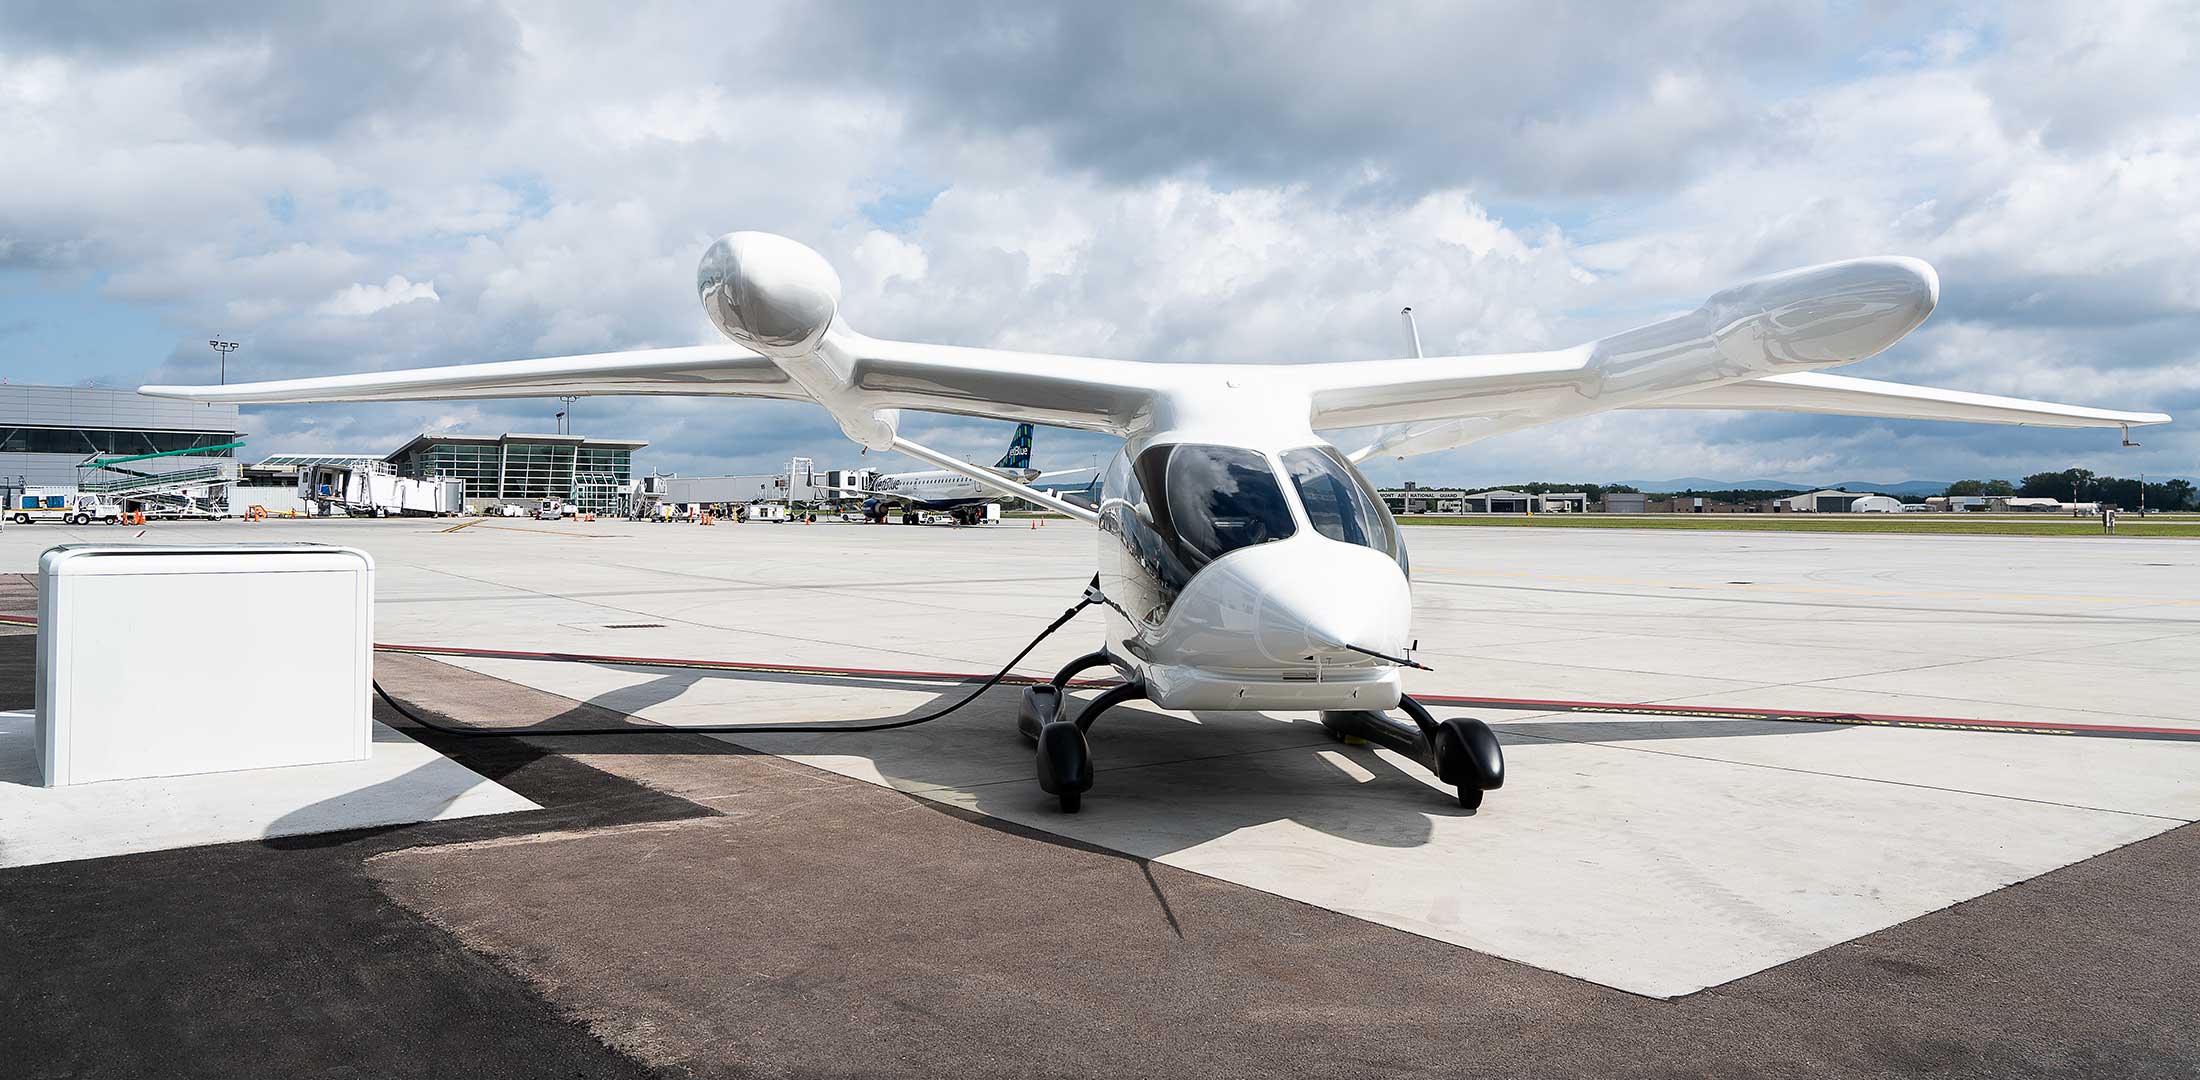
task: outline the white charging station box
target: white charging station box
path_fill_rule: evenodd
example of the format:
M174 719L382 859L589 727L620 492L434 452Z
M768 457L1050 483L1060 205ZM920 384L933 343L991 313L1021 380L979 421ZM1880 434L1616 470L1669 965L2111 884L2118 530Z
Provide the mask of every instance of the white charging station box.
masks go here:
M37 750L46 786L361 760L371 752L373 560L357 549L311 544L214 546L62 545L44 552L38 570Z

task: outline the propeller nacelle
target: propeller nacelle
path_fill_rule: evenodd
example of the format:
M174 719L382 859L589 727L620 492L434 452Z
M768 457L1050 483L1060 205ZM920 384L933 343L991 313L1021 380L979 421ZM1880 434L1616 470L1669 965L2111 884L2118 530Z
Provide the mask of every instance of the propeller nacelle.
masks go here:
M836 316L842 283L828 262L814 250L792 239L770 233L745 231L723 235L704 252L698 268L698 292L706 315L719 330L735 342L772 358L790 359L814 352Z

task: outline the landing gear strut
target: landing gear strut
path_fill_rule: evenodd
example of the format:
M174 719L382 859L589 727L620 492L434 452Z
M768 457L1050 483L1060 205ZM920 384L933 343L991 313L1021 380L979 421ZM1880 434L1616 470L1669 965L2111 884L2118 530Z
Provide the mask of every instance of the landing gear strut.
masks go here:
M1083 707L1073 720L1062 718L1065 686L1079 673L1098 667L1113 667L1113 662L1104 651L1083 655L1064 667L1048 683L1025 687L1018 710L1018 731L1035 741L1038 778L1043 790L1058 797L1063 813L1075 813L1080 809L1082 793L1093 785L1092 757L1085 732L1104 711L1126 701L1146 697L1143 685L1134 681L1111 686Z
M1401 694L1400 707L1410 718L1410 723L1375 711L1322 712L1322 724L1332 737L1341 740L1356 738L1381 745L1420 763L1444 783L1455 787L1460 805L1468 810L1480 807L1485 791L1500 789L1504 779L1502 748L1488 725L1477 719L1456 717L1437 722L1420 702Z

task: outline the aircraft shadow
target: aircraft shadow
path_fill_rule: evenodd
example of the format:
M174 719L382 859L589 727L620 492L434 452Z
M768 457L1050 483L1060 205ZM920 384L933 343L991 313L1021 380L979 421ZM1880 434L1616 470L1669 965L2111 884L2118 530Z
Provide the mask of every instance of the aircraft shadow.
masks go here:
M1098 774L1083 814L1069 816L1037 787L1031 745L1014 727L1020 687L994 687L961 711L934 723L882 733L720 736L727 752L863 758L887 784L946 812L982 815L1069 839L1150 858L1284 819L1347 841L1390 848L1418 847L1432 838L1435 819L1473 816L1421 769L1365 747L1334 743L1311 714L1290 718L1234 713L1171 714L1136 702L1109 711L1090 731ZM602 725L608 712L632 715L679 699L697 685L713 682L934 690L926 701L896 713L865 717L819 716L816 723L887 722L932 712L969 694L970 683L939 686L882 678L681 670L595 696L524 730L546 733L578 724ZM1491 726L1510 744L1558 741L1616 743L1744 736L1832 734L1840 727L1753 720L1693 719L1566 721L1546 718L1495 721ZM605 755L695 754L698 741L622 737L530 740L532 746ZM735 702L713 723L751 722ZM634 718L636 733L686 729ZM1437 705L1439 717L1469 710ZM1073 692L1081 702L1095 692Z

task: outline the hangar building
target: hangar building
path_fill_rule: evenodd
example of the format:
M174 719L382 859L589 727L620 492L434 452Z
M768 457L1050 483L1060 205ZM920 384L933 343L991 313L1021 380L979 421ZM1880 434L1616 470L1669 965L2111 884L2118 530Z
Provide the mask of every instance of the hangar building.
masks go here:
M1867 497L1861 493L1853 493L1837 490L1823 490L1797 495L1779 500L1779 509L1784 512L1850 512L1858 500Z

